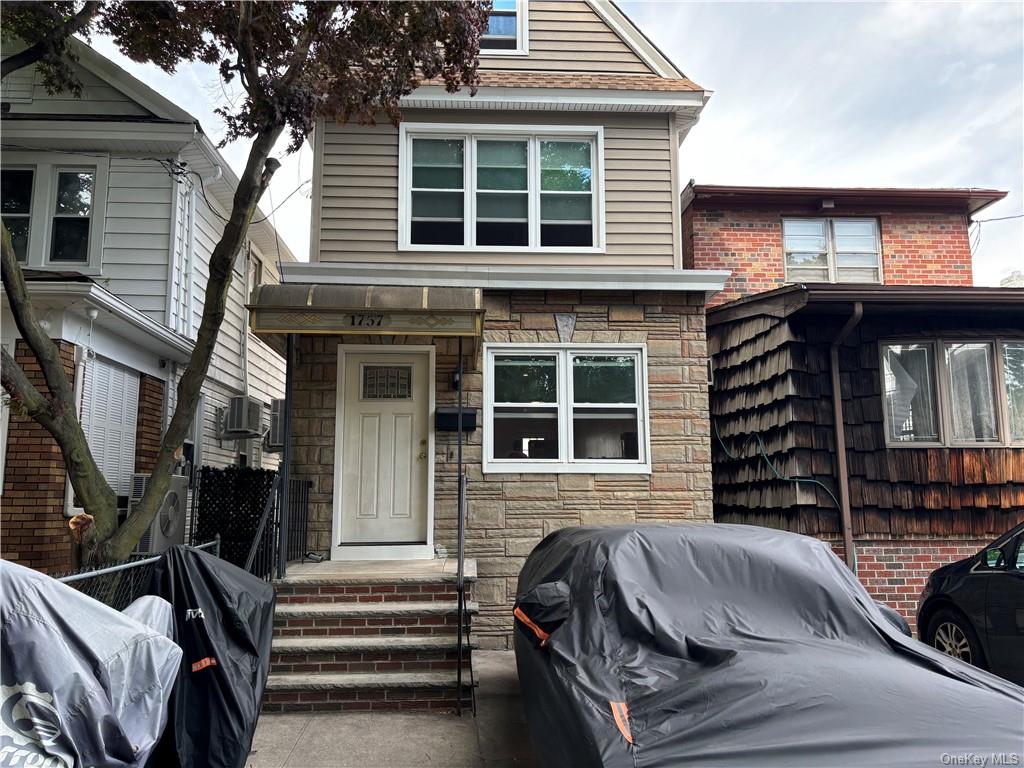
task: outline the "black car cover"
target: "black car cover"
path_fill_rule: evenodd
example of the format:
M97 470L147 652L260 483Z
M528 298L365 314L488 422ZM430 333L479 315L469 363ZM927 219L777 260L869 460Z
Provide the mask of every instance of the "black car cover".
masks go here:
M172 693L169 722L163 738L147 764L155 768L242 768L248 756L269 668L275 598L273 587L242 569L203 551L177 546L169 549L155 566L149 591L172 603L174 614L175 640L184 652L176 684Z
M781 766L940 766L973 756L1005 755L1004 765L1024 765L1024 689L944 655L904 635L884 614L827 544L808 537L750 526L686 524L569 528L550 534L530 555L520 575L515 609L515 647L524 706L536 751L543 765L556 767Z

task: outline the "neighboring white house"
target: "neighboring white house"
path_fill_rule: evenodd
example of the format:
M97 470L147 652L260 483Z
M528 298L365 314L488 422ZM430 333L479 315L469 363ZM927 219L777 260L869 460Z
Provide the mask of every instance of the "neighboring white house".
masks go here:
M202 315L210 255L226 220L237 180L196 119L87 46L77 43L82 96L48 94L34 69L21 69L2 83L2 212L29 281L30 296L51 337L60 342L79 397L81 418L95 458L119 496L128 497L133 473L149 470L174 403L175 385L189 358ZM277 465L277 455L263 451L260 438L226 439L219 420L235 396L248 395L258 403L262 430L269 424L271 400L283 397L285 361L248 330L246 299L256 285L279 282L278 262L295 258L259 211L236 263L227 306L193 436L184 452L195 465ZM75 510L59 454L37 425L4 409L0 427L0 476L3 480L4 557L35 564L26 534L19 543L18 528L31 526L37 537L41 519L63 528L63 515ZM29 360L4 298L0 320L0 343L22 360Z

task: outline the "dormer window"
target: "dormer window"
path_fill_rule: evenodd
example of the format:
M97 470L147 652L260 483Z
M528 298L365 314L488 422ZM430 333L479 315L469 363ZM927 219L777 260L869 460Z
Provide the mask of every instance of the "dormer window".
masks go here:
M528 54L527 41L527 0L494 0L487 29L480 39L481 54L506 55L524 55Z
M877 220L869 218L791 218L783 220L786 282L881 283L881 252Z

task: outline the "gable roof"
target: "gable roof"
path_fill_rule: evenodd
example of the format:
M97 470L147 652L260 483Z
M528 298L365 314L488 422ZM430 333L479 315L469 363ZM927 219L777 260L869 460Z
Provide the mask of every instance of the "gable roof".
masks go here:
M601 18L651 69L655 73L661 77L669 79L686 79L682 72L633 22L618 6L613 0L585 0ZM692 90L703 90L698 85Z

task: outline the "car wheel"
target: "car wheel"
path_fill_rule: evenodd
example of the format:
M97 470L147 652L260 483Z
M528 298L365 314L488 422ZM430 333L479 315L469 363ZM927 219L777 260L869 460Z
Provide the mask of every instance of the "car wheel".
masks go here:
M973 628L965 617L956 610L945 608L938 611L928 624L927 643L941 652L984 669L986 667L980 643Z

